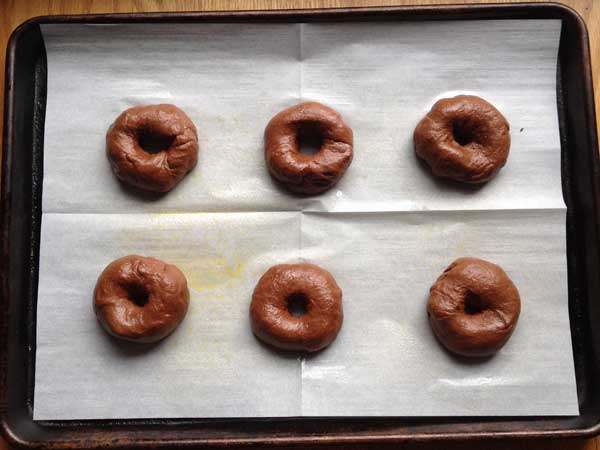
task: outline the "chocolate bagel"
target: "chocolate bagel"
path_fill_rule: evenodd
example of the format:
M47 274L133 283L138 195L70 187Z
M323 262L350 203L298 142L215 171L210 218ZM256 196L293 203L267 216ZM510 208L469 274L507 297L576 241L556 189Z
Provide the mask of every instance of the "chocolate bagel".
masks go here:
M143 343L151 343L162 339L171 333L185 317L189 302L189 293L185 276L176 266L165 263L155 258L133 255L129 255L111 262L104 270L98 279L94 292L94 311L100 323L109 334L121 339Z
M509 124L502 114L492 105L483 99L475 96L460 95L455 97L439 100L419 123L414 131L413 139L416 155L425 161L431 168L434 175L466 183L482 183L491 179L506 163L510 146Z
M266 164L271 175L290 191L302 194L316 194L324 192L337 183L351 163L353 156L353 133L339 113L328 107L316 102L306 102L285 109L272 118L266 127L264 136ZM302 139L318 139L320 146L319 151L313 155L304 154L299 150Z
M322 349L327 346L335 339L341 328L343 320L342 292L331 274L327 271L313 264L284 264L271 267L260 279L254 291L250 308L251 327L256 336L265 342L281 349L314 352Z
M485 357L495 353L507 342L515 328L520 312L520 297L517 289L506 273L497 265L480 259L464 257L458 259L448 266L430 289L430 294L427 306L427 312L432 329L441 343L451 352L468 357Z
M198 141L196 127L188 116L176 106L167 104L139 106L128 109L121 114L110 127L106 136L106 151L113 172L122 182L140 189L157 192L167 192L177 185L196 164L198 156Z

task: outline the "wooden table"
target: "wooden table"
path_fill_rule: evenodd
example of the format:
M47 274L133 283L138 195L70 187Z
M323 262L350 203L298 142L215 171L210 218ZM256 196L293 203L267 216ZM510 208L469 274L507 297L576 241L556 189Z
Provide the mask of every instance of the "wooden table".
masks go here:
M324 8L335 7L378 6L469 3L461 0L237 0L95 0L0 0L0 98L3 98L5 52L6 44L11 33L22 22L32 17L42 15L122 12L199 11L240 10ZM471 449L498 450L502 449L553 450L563 449L584 450L600 450L600 438L584 440L534 441L515 441L464 443L459 442L441 445L423 444L410 444L403 448L425 450L439 448L446 450ZM590 36L596 107L596 114L600 119L600 0L563 0L562 2L577 10L587 23ZM8 450L7 444L0 437L0 450ZM475 0L470 3L492 3L489 1ZM510 3L506 0L495 0L496 3ZM2 135L3 120L0 124L0 140Z

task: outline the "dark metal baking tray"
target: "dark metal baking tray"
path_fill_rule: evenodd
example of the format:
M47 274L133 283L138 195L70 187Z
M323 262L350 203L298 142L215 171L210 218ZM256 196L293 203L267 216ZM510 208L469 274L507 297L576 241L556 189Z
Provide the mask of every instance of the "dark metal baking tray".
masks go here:
M588 38L584 21L572 10L556 3L532 4L409 7L290 11L160 14L134 14L38 17L25 22L12 34L7 51L1 205L0 398L1 430L11 445L32 448L212 447L281 446L347 446L353 444L394 444L410 440L478 439L484 438L584 437L599 434L600 427L600 328L593 325L600 323L599 163ZM36 343L35 338L46 94L46 55L40 23L205 22L421 21L426 20L473 20L478 19L561 19L563 24L559 50L557 94L562 153L562 182L567 211L567 244L569 308L580 415L575 417L381 417L236 419L32 421Z

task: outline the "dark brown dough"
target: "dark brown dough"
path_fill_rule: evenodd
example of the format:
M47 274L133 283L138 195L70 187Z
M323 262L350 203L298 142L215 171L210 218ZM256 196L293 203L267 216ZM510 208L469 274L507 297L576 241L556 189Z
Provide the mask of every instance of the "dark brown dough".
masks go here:
M431 110L417 125L413 136L415 153L430 166L434 175L468 183L482 183L491 179L506 163L510 146L509 124L502 114L492 105L481 98L474 96L460 95L453 98L442 99L435 103Z
M185 276L176 266L168 264L154 258L135 255L129 255L113 261L104 269L97 282L94 293L94 310L99 321L108 333L118 338L141 343L148 343L160 340L167 336L181 323L187 312L189 301L189 293Z
M123 182L140 189L157 192L167 192L177 185L196 164L198 156L198 141L196 127L188 116L176 106L167 104L132 107L123 112L110 127L106 136L106 150L113 172Z
M313 264L285 264L271 267L260 279L254 291L250 308L251 327L256 336L265 342L281 349L314 352L328 346L336 337L341 328L343 320L342 292L329 272ZM296 317L290 310L294 303L306 312L302 315Z
M291 191L303 194L317 194L327 190L337 183L351 163L353 156L353 133L338 112L317 102L306 102L285 109L271 119L265 130L265 153L266 163L271 175ZM320 150L313 155L302 154L299 149L301 139L320 139Z
M517 289L505 272L498 265L476 258L464 257L456 260L448 267L431 288L427 309L429 320L433 330L440 342L449 350L457 354L469 357L483 357L492 355L506 343L516 326L520 311L520 297Z

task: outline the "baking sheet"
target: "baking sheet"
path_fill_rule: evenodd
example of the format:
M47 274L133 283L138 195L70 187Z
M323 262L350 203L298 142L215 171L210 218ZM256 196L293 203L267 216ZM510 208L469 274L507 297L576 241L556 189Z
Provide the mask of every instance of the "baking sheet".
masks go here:
M561 190L555 78L560 21L510 21L416 23L43 25L48 58L48 94L45 139L43 208L39 288L34 419L65 419L179 417L256 417L312 415L578 415L568 315L565 243L565 210ZM424 310L429 286L454 258L467 255L487 258L502 265L518 286L524 303L520 324L506 347L494 358L474 364L452 357L437 344L427 324ZM345 322L339 337L326 351L308 357L274 351L253 338L246 315L253 287L262 273L272 264L308 260L330 269L344 291ZM174 335L148 350L120 344L103 334L92 313L91 296L97 276L109 261L129 253L152 255L180 266L193 289L190 313ZM412 152L412 129L437 98L464 92L475 93L493 102L511 122L512 147L508 164L493 181L480 188L466 188L432 178ZM338 186L322 196L301 199L281 191L269 178L263 162L262 133L272 114L300 100L318 100L339 110L355 132L355 160ZM183 108L198 126L201 151L198 167L173 191L163 196L141 195L121 186L111 173L103 151L106 128L122 110L136 104L171 102Z

